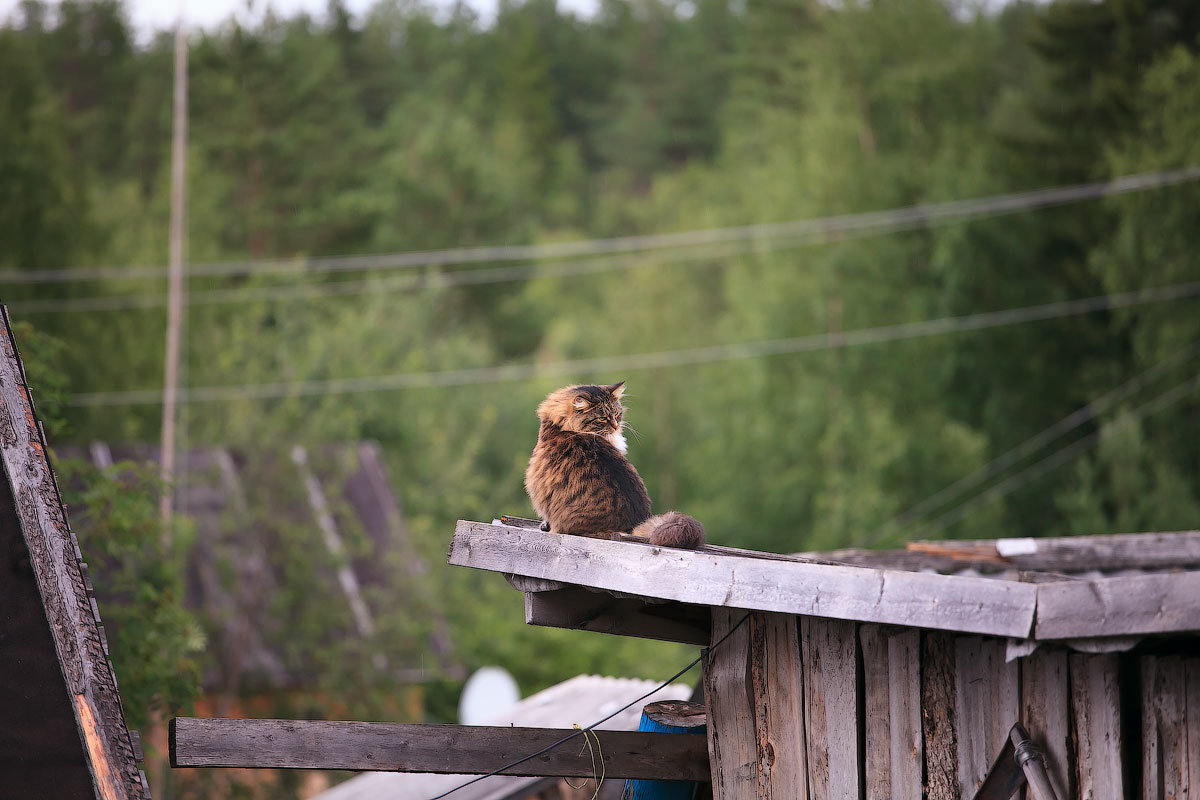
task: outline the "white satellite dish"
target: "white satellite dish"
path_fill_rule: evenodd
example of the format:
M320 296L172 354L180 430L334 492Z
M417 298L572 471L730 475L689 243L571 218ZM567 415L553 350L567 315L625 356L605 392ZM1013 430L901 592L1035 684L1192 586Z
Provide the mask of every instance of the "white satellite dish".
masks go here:
M475 671L466 682L459 702L458 715L460 724L469 725L478 725L492 719L516 705L520 698L519 688L514 678L503 667L485 666Z

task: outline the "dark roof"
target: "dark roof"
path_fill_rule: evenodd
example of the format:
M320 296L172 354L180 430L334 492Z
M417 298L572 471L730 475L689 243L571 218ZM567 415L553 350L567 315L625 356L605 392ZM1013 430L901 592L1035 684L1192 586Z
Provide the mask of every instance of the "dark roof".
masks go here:
M1200 594L1200 531L1105 536L924 543L900 552L840 551L833 553L783 555L710 545L694 551L647 546L644 542L615 542L541 533L535 522L505 517L506 525L459 521L451 549L449 563L501 572L526 593L527 620L532 623L705 643L708 636L706 609L716 606L955 631L1040 641L1200 633L1196 599Z
M7 485L0 493L0 552L4 559L4 579L0 581L0 728L0 793L7 797L95 797L104 800L140 800L150 796L136 762L134 742L126 725L98 609L74 534L69 525L47 457L46 440L34 410L6 310L0 335L0 454Z
M462 670L455 662L447 624L436 604L425 594L424 564L412 542L398 501L392 492L376 443L368 441L310 451L298 445L287 451L262 452L226 447L191 448L178 465L176 507L195 521L196 533L187 557L187 605L200 617L210 640L211 665L203 678L208 689L225 692L311 687L319 669L297 643L278 607L281 586L307 586L319 601L320 619L305 619L307 634L324 642L371 638L384 607L406 606L427 625L426 639L401 648L417 654L433 651L436 666L426 671L417 660L410 664L379 659L379 665L400 681L417 682L431 678L461 676ZM57 456L83 458L102 468L123 461L158 463L160 449L149 445L94 442L89 445L56 447ZM96 564L98 586L105 592L103 565ZM292 616L305 614L305 609L290 609ZM363 650L378 652L372 644Z

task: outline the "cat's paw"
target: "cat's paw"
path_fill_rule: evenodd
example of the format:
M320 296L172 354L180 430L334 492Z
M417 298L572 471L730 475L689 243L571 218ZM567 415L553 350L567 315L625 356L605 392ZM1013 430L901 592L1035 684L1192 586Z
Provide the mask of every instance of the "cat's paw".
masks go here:
M547 521L543 521L540 526L540 530L544 532L549 532L551 529L550 523Z

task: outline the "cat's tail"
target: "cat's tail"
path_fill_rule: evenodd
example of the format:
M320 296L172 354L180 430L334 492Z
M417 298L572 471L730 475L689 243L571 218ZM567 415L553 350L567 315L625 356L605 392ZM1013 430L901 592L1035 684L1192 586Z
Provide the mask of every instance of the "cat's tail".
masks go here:
M677 511L672 511L651 517L636 527L632 533L637 536L647 538L650 544L685 549L697 549L705 543L705 531L703 525L692 517Z

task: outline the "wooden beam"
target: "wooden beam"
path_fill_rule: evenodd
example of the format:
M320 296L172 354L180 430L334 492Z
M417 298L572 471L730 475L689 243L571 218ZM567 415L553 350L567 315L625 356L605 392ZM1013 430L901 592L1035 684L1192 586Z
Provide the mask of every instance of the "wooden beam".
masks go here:
M631 598L617 598L605 592L589 591L576 586L568 586L553 591L529 592L525 594L526 623L532 625L589 631L706 646L709 642L710 612L708 608L675 603L650 604Z
M170 722L170 758L173 767L210 767L332 769L458 774L486 774L542 749L578 731L535 728L261 719L178 718ZM707 751L703 737L674 734L597 730L606 778L709 780ZM593 762L581 735L518 766L500 772L504 775L547 777L593 777Z
M705 606L718 606L1027 638L1031 631L1037 592L1036 585L1016 582L820 564L637 545L460 520L449 554L448 563Z
M1111 654L1093 655L1070 654L1068 658L1071 688L1073 740L1076 744L1078 787L1076 796L1090 800L1120 800L1128 796L1126 790L1127 781L1123 767L1123 734L1120 691L1120 670L1118 656Z
M986 540L953 540L912 542L907 546L910 551L961 559L972 562L986 561L1037 570L1078 571L1098 569L1157 568L1200 564L1200 531L1173 532Z
M1196 598L1200 596L1200 572L1183 572L1107 578L1093 581L1072 581L1037 585L1037 607L1034 637L1038 639L1062 639L1075 637L1108 636L1200 630L1200 616L1196 612Z
M814 617L802 617L800 621L801 645L804 676L805 726L809 770L808 785L811 800L836 800L861 797L862 793L860 766L863 762L858 736L860 724L858 693L857 633L856 624Z

